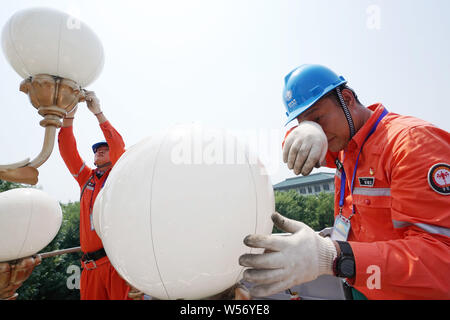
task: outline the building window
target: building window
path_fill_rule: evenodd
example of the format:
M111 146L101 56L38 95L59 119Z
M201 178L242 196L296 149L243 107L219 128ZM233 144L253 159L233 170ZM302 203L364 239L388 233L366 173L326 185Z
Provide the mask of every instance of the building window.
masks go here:
M323 184L323 190L328 191L330 190L329 184Z
M299 189L299 192L302 194L306 194L306 189L303 187Z
M320 192L321 190L320 185L318 185L314 186L315 193L316 192Z
M306 189L308 189L308 193L312 193L312 188L310 186Z

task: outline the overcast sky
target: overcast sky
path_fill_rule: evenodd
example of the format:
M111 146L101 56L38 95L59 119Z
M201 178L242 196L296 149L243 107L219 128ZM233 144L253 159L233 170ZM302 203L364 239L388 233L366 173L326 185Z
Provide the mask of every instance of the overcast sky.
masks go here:
M268 168L273 184L293 176L281 161L281 139L284 134L285 112L282 100L283 78L294 68L307 62L326 65L347 79L365 105L381 102L392 112L419 117L449 131L450 107L447 99L450 86L450 21L447 16L450 11L450 0L384 0L305 1L295 0L245 0L75 1L30 1L2 1L0 13L1 28L17 10L38 6L52 7L74 15L89 25L101 39L106 53L105 67L98 80L87 89L97 91L106 116L123 137L128 147L176 123L199 122L211 126L258 134L260 156ZM38 124L41 119L24 94L18 90L21 79L8 64L4 56L0 54L0 165L38 156L42 145L45 130ZM51 157L40 169L39 186L62 202L78 201L80 189L64 165L56 147ZM82 103L79 109L74 128L80 154L93 167L92 143L104 140L96 120Z

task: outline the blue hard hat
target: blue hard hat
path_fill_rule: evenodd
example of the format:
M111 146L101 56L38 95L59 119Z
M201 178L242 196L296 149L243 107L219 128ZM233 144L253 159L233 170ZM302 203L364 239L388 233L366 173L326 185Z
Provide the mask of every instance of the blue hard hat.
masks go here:
M288 74L285 79L285 85L283 94L283 98L287 112L288 119L286 125L295 119L301 114L310 108L320 99L332 90L348 82L343 77L338 75L328 68L320 65L304 64Z
M104 141L100 142L99 142L95 144L92 147L92 151L93 149L94 154L98 151L96 150L102 146L107 146L109 147L108 143Z

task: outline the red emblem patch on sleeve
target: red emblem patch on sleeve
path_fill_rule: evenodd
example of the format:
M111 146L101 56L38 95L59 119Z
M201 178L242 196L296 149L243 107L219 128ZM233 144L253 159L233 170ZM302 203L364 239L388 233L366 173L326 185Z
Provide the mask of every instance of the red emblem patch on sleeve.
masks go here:
M428 181L431 188L436 192L443 195L450 195L450 165L443 163L439 163L432 166L429 171L428 176Z

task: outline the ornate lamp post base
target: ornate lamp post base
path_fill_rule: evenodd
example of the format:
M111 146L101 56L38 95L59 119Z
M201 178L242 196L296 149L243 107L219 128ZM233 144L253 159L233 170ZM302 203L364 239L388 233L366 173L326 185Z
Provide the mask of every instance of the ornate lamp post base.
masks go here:
M39 124L45 128L45 136L42 150L38 156L32 160L27 159L16 163L5 165L0 165L0 179L13 182L25 183L33 185L37 183L38 179L38 172L36 169L48 160L53 150L56 133L56 129L61 127L63 118L76 107L78 103L85 100L85 92L78 84L71 80L44 74L40 74L29 78L23 81L20 86L20 90L29 96L31 104L37 109L39 114L44 118Z
M16 300L18 296L16 290L22 286L23 282L27 280L36 266L40 264L42 260L40 256L39 255L31 257L22 259L16 261L8 262L0 262L0 300Z

